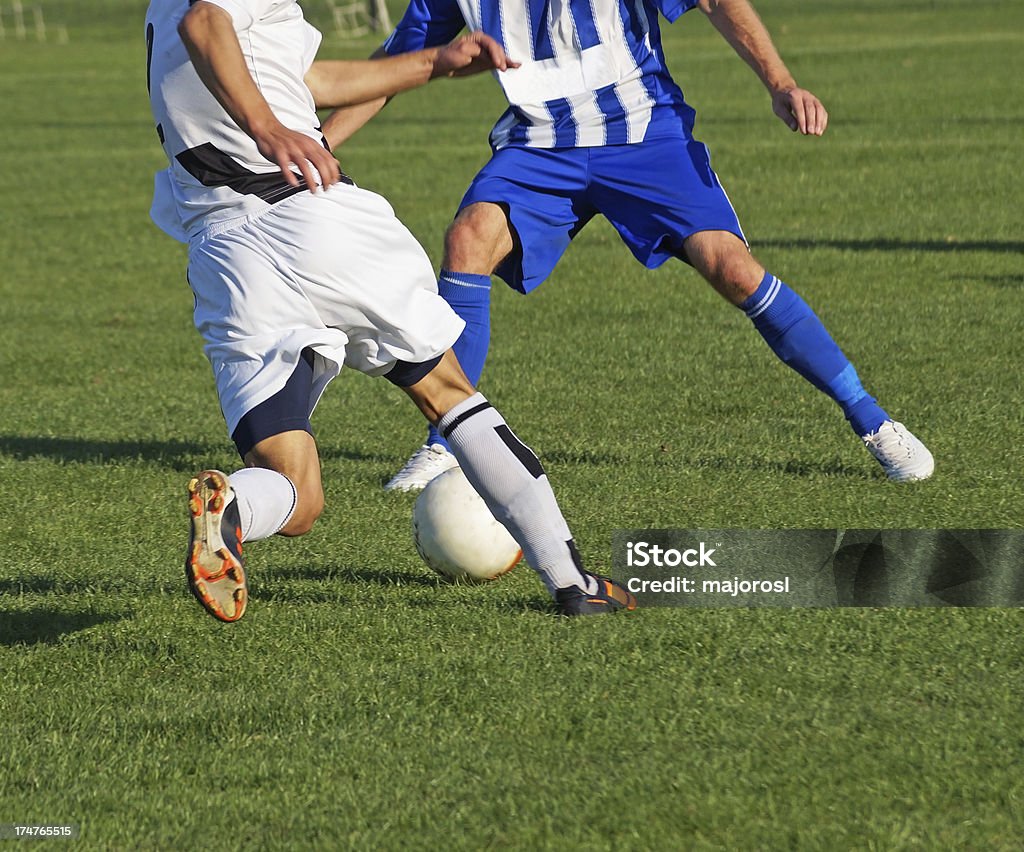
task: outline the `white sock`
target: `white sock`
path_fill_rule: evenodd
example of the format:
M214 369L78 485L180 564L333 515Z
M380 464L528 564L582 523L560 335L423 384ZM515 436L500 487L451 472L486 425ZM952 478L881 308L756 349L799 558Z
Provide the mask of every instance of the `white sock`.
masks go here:
M585 588L587 581L570 531L559 508L544 470L534 453L514 435L499 412L479 392L444 414L438 424L439 431L446 439L469 481L482 497L494 516L504 525L523 550L526 561L541 577L552 594L557 589L576 585Z
M239 511L243 541L254 541L267 538L278 532L292 516L297 502L297 493L292 481L279 472L264 468L244 468L229 475L230 484L234 490Z

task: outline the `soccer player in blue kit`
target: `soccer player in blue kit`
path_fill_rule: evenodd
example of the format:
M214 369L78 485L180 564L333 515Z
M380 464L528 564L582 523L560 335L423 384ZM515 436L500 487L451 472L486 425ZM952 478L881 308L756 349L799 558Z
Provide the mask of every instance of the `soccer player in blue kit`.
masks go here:
M742 310L778 357L838 404L853 430L894 482L927 479L935 469L931 452L904 426L892 418L863 387L856 370L803 299L753 258L731 203L711 165L707 147L693 138L694 113L668 71L659 28L659 13L670 22L698 6L729 44L750 65L770 93L775 114L795 132L818 137L826 130L828 115L818 97L797 85L749 0L465 0L414 0L377 56L394 55L445 43L465 27L490 34L521 67L495 73L510 105L489 134L494 155L473 180L446 235L438 290L468 325L453 349L471 382L479 382L488 350L491 273L525 295L546 279L574 236L598 213L609 220L637 259L650 269L676 257L692 265L725 299ZM439 433L432 427L425 443L385 487L415 491L456 462ZM386 102L381 100L330 115L323 128L332 147L341 143Z

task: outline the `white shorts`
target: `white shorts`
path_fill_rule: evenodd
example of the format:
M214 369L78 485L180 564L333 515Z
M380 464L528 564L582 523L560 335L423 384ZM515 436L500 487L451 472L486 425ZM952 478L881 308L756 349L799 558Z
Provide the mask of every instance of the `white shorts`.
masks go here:
M336 184L325 192L296 194L242 225L198 237L190 243L188 278L195 297L194 321L205 342L204 350L212 365L222 409L230 435L247 412L283 389L306 346L315 351L313 386L307 414L311 414L324 389L345 364L369 375L386 374L398 361L419 364L446 352L460 335L465 324L437 293L436 279L427 255L382 196L347 184Z

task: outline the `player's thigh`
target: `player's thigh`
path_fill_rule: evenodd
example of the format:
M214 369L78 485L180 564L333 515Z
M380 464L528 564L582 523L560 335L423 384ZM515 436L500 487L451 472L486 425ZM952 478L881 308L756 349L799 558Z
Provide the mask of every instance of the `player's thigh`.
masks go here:
M326 325L304 292L297 271L285 266L256 221L190 245L189 278L195 297L194 321L204 340L204 351L211 364L221 407L232 438L246 415L295 383L296 371L309 355L311 376L304 379L306 392L286 405L290 416L307 418L322 391L339 370L345 358L347 337L339 328ZM251 433L249 446L238 446L243 457L255 440L272 433Z
M322 486L320 462L315 440L310 432L303 430L292 430L272 435L259 441L245 456L246 465L272 469L288 477L296 488L297 496L296 509L289 521L281 531L282 535L300 535L308 531L323 510L324 498Z
M260 219L260 227L282 268L291 272L310 304L329 320L333 311L343 323L352 309L358 316L361 303L377 297L399 301L403 298L402 289L410 282L419 286L434 280L432 265L422 246L398 218L390 204L383 196L348 184L337 184L325 192L300 194L284 201Z
M339 329L346 336L345 364L371 375L385 375L396 363L419 364L446 352L462 331L463 323L437 294L436 276L425 251L382 196L339 183L323 194L295 196L304 200L274 213L264 225L278 250L281 263L297 276L302 291L323 326Z
M493 270L510 286L524 293L531 291L546 279L574 237L596 212L585 200L587 176L587 152L582 149L565 149L551 150L510 147L498 151L476 176L460 204L459 213L481 203L497 206L505 212L510 226L511 249Z
M636 258L648 268L654 268L674 257L689 261L683 246L689 237L701 231L723 231L732 234L745 246L746 242L736 214L720 181L711 166L708 150L702 143L692 140L669 138L629 145L609 146L594 151L591 197L596 207L613 225Z
M290 267L282 264L277 245L266 239L261 230L261 222L242 225L190 244L188 278L195 298L194 319L196 326L210 345L240 338L254 338L272 334L282 328L300 327L318 322L312 306L301 292L300 281Z

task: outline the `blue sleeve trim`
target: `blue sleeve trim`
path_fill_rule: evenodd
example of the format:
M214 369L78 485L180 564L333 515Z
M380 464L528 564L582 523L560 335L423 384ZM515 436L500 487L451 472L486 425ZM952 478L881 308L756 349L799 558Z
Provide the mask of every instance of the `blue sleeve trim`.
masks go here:
M465 27L465 22L456 2L452 0L412 0L395 29L382 46L390 56L447 44Z
M661 13L669 22L673 22L686 12L698 6L698 0L653 0Z

